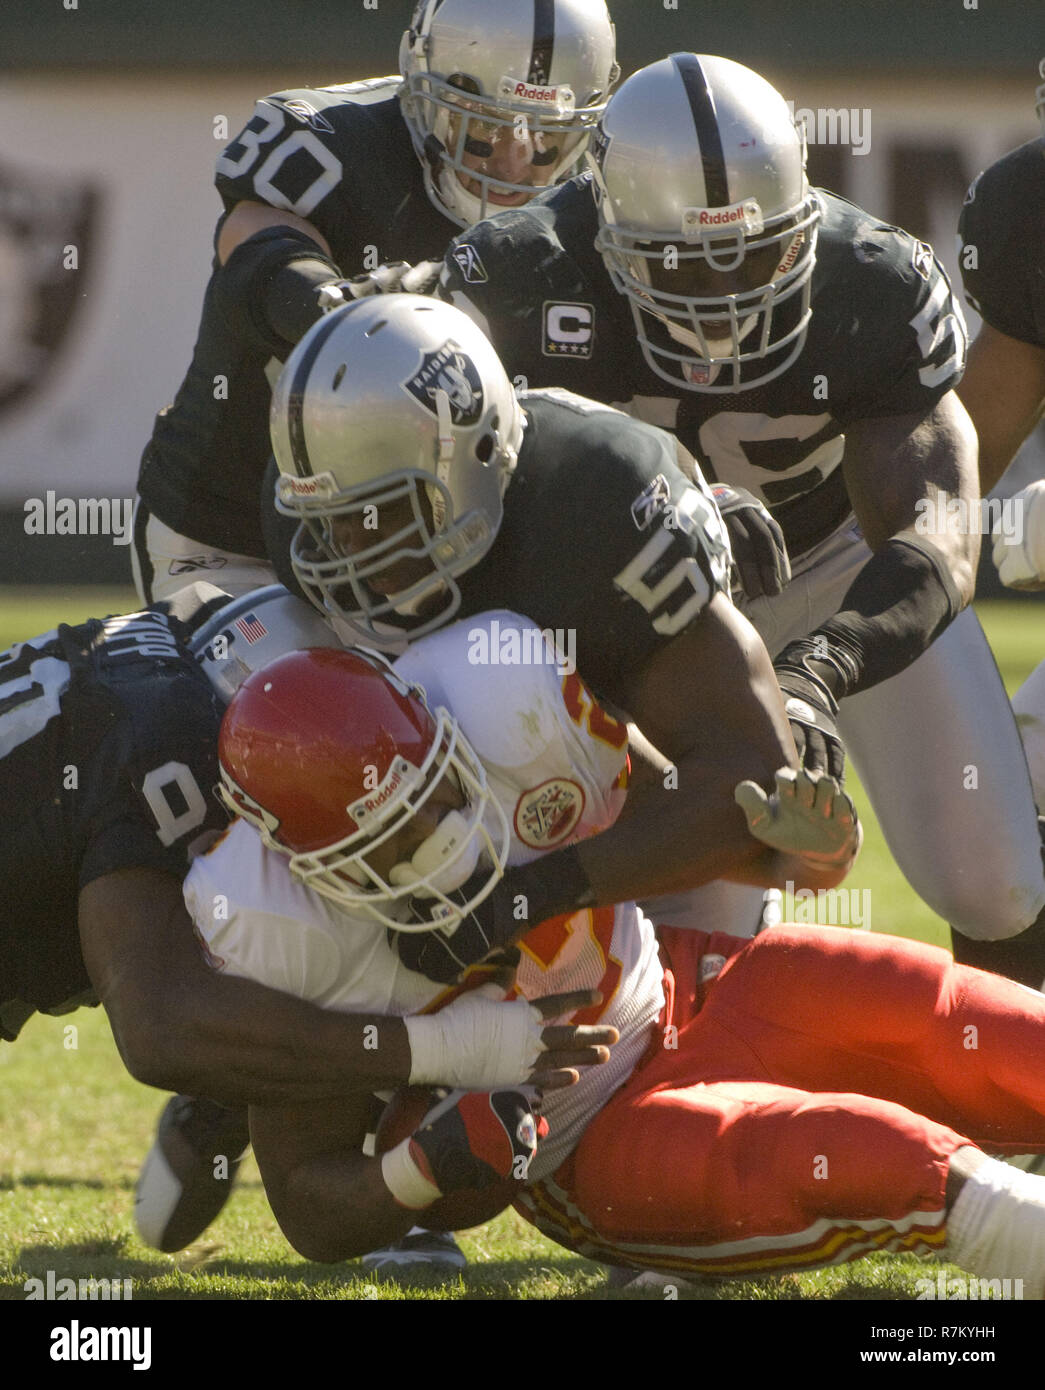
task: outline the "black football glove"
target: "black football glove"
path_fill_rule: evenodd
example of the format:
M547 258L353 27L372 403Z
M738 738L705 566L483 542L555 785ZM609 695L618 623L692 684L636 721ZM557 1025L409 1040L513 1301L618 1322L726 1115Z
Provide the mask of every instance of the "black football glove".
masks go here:
M440 984L454 984L467 968L508 945L527 928L514 914L514 896L503 877L488 896L471 912L448 930L438 925L446 910L440 900L414 896L409 901L411 920L415 923L433 922L431 930L389 931L389 938L405 966ZM459 889L446 895L453 901L463 905L477 893L489 878L489 867L481 869Z
M409 1151L423 1174L444 1196L458 1191L483 1190L507 1179L525 1180L539 1139L548 1133L547 1122L540 1118L540 1090L529 1094L516 1090L469 1092L459 1096L455 1104L440 1106L412 1136Z
M841 784L844 780L845 748L837 728L838 702L829 683L837 674L830 662L818 660L812 639L806 638L788 644L773 662L801 764L808 772L829 774Z
M790 581L791 569L782 530L765 506L752 494L744 489L717 483L710 488L728 531L734 562L739 578L739 585L733 585L735 599L744 598L750 599L779 595Z

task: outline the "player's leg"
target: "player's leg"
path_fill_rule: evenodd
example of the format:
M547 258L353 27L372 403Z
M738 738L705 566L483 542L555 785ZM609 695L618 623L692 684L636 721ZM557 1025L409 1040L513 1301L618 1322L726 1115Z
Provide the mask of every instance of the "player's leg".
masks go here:
M1012 698L1012 706L1028 763L1036 803L1040 813L1045 814L1045 662L1041 662Z
M731 954L720 943L715 950L728 957L696 1023L713 1023L744 1039L751 1056L761 1059L762 1071L747 1069L744 1075L802 1089L821 1091L854 1090L894 1102L954 1128L986 1146L1012 1152L1045 1147L1045 996L1001 977L954 963L948 952L922 943L873 933L784 924Z
M167 1253L177 1252L198 1239L219 1214L230 1197L235 1178L250 1143L247 1108L232 1108L204 1098L175 1096L168 1101L161 1115L154 1142L143 1164L135 1193L135 1221L143 1243Z
M975 614L967 609L917 661L901 674L843 703L838 724L900 869L919 895L955 928L955 956L969 964L998 971L1037 987L1045 977L1045 876L1037 815L1023 745L997 668Z
M570 1161L528 1199L540 1228L589 1256L682 1273L755 1274L841 1262L875 1250L943 1251L972 1272L989 1277L1021 1277L1045 1291L1045 1183L980 1156L965 1135L976 1129L1010 1146L1045 1145L1045 1083L1039 1082L1045 1045L1045 998L1010 982L952 965L945 951L833 930L783 927L732 953L728 941L710 942L701 959L727 958L703 1012L682 1028L591 1123ZM890 1092L913 1097L972 1122L963 1132L895 1101ZM858 1070L872 1095L832 1089L834 1077Z
M878 1250L938 1251L945 1243L945 1188L950 1155L969 1143L963 1136L892 1103L850 1093L813 1093L759 1081L713 1079L688 1085L650 1084L630 1085L594 1118L568 1165L534 1195L541 1228L564 1240L568 1213L580 1239L564 1241L597 1258L686 1274L753 1275L839 1263ZM713 1052L735 1054L734 1041L714 1029L700 1029L701 1042ZM563 1234L551 1231L556 1214L563 1219Z
M274 570L264 560L223 550L181 535L150 514L139 498L135 508L133 541L131 557L134 584L142 603L150 603L166 598L195 579L206 578L234 596L277 582Z
M166 1253L175 1253L199 1239L220 1213L231 1196L236 1176L250 1143L247 1109L228 1107L203 1097L173 1096L161 1114L154 1142L143 1164L136 1187L135 1220L142 1242ZM430 1232L415 1226L399 1243L369 1254L363 1261L363 1270L374 1278L404 1281L419 1273L456 1276L468 1264L464 1254L450 1233Z

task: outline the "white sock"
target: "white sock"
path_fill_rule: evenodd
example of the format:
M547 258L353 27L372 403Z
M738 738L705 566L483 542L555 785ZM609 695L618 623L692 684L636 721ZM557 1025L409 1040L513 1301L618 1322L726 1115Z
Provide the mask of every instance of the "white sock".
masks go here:
M1041 1299L1045 1294L1045 1178L1027 1174L993 1158L987 1158L965 1182L947 1218L947 1257L961 1268L984 1278L1023 1278L1027 1298Z

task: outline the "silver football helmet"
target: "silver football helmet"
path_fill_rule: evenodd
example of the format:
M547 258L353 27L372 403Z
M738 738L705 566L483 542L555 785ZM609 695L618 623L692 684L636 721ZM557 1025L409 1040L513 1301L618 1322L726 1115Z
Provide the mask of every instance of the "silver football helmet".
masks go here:
M658 377L695 392L734 392L768 382L786 370L801 353L811 315L810 298L820 206L806 179L804 141L784 100L769 83L748 68L724 58L678 53L634 73L609 101L589 152L599 210L598 246L616 289L629 299L644 357Z
M227 703L250 674L282 655L299 650L337 645L331 626L307 604L290 593L282 584L272 584L233 598L195 631L189 641L189 650L203 669L215 691Z
M468 226L503 207L520 205L540 189L571 174L620 71L614 59L615 35L604 0L420 0L400 49L403 113L425 173L426 187L434 205L461 226Z
M462 312L439 301L412 295L385 295L360 300L321 318L297 345L274 389L271 414L272 445L280 472L276 488L276 509L301 521L290 550L293 570L304 591L345 640L392 648L402 645L404 618L412 638L441 626L457 612L461 595L456 580L483 558L495 539L503 517L502 497L515 467L523 436L524 416L507 375L488 339Z

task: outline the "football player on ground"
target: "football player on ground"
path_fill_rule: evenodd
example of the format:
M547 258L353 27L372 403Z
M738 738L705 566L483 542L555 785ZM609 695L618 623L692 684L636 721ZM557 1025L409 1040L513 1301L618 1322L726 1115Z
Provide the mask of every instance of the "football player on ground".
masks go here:
M212 1101L196 1108L190 1134L196 1145L222 1154L234 1161L247 1143L241 1108L248 1102L285 1101L303 1094L338 1096L354 1088L404 1080L427 1060L439 1063L431 1079L445 1079L442 1065L474 1079L489 1065L516 1076L598 1060L582 1034L542 1030L530 1015L513 1020L486 1004L456 1024L451 1010L437 1046L383 1020L381 1053L365 1046L369 1019L332 1014L247 982L217 977L204 963L183 905L181 884L193 849L227 829L227 816L211 792L218 779L217 738L223 705L244 675L278 651L330 641L329 629L308 606L278 590L230 604L227 595L207 584L196 584L144 611L60 627L0 653L0 795L7 813L7 832L0 855L7 885L0 915L0 1037L10 1044L32 1013L62 1014L82 1004L104 1003L122 1059L136 1079L163 1089L183 1088L239 1106L232 1112ZM163 1195L171 1203L172 1176Z
M446 259L444 292L485 327L512 375L572 389L674 431L711 477L759 494L783 527L796 576L781 595L753 600L744 610L771 651L805 764L841 774L844 751L852 755L901 871L920 895L955 928L958 955L1038 986L1045 975L1045 881L1036 814L1019 738L995 664L973 613L961 611L972 596L979 542L972 526L950 528L949 499L978 517L975 434L955 391L965 357L965 325L930 247L833 195L807 186L803 143L782 97L755 73L725 59L678 54L634 73L610 99L588 156L593 170L525 208L507 210L460 235ZM679 902L660 908L662 920L712 923L703 894L684 917ZM603 525L598 493L592 488L591 525Z
M251 1131L270 1203L287 1237L307 1259L341 1261L397 1236L418 1216L434 1227L474 1225L514 1199L543 1232L590 1257L678 1273L750 1274L817 1267L886 1248L940 1254L982 1276L1024 1278L1030 1297L1045 1293L1045 1183L990 1159L977 1147L1045 1146L1045 998L1011 982L952 963L946 952L912 942L829 928L778 927L749 942L717 934L664 930L673 971L663 970L652 928L633 903L567 913L526 932L518 942L515 987L521 994L596 986L603 1001L583 1014L621 1031L609 1064L543 1101L543 1140L532 1092L471 1093L435 1110L378 1159L362 1153L372 1114L363 1101L251 1108ZM490 890L499 858L512 864L610 823L619 810L627 734L573 675L561 680L552 663L504 667L475 660L498 635L526 622L502 612L456 624L411 646L390 678L357 653L305 653L282 658L247 680L228 708L221 735L222 776L228 799L248 820L192 866L185 898L218 966L337 1009L416 1010L437 1007L449 994L403 966L388 937L439 932L423 902L440 902L451 922ZM836 856L855 848L852 816L826 819L795 801L791 831L834 829ZM428 706L400 680L424 683Z
M979 435L981 484L984 495L998 483L1015 454L1045 412L1045 82L1036 93L1043 135L1004 155L975 179L966 197L959 223L960 260L967 299L984 321L972 346L960 393ZM1012 588L1033 590L1045 587L1045 480L1037 480L1014 495L1022 510L1022 536L1015 542L996 532L993 557L1002 581ZM1039 808L1045 810L1045 668L1043 664L1032 674L1013 698Z
M141 464L134 546L135 582L144 601L165 596L202 571L236 594L271 582L259 511L262 479L269 456L267 413L274 371L325 304L394 284L403 267L386 268L349 287L341 280L385 263L441 258L454 233L498 207L520 206L537 190L573 172L616 75L613 26L601 0L421 0L400 49L400 76L282 93L259 100L252 118L217 160L216 183L226 210L216 234L216 257L191 366L173 404L160 412Z

